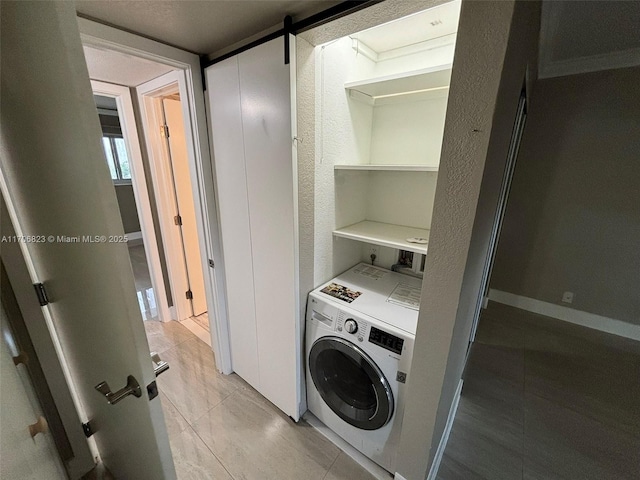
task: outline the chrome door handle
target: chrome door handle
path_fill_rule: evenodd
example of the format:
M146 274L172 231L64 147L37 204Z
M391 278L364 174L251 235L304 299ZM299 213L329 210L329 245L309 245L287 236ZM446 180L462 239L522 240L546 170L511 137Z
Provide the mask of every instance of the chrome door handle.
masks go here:
M141 388L134 376L130 375L127 378L127 385L115 393L112 392L107 382L102 382L95 387L95 389L105 396L110 405L114 405L129 395L133 395L138 398L142 396Z
M154 367L154 372L156 377L170 368L168 363L160 358L159 354L155 352L151 352L151 357Z

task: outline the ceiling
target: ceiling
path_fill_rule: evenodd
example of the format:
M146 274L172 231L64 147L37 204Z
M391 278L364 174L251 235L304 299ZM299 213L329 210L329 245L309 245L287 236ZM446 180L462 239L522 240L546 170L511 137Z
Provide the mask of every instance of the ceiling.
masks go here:
M543 10L541 22L540 51L540 78L640 65L640 1L587 1L573 0L569 1L545 0L543 4Z
M453 1L429 9L358 33L352 36L360 41L379 54L400 48L447 36L457 32L461 2Z
M286 15L292 15L296 21L342 2L333 0L299 0L295 1L273 0L159 0L76 0L76 9L79 15L136 33L199 54L211 54L281 23Z
M104 50L91 47L85 46L83 47L90 77L93 80L98 80L110 83L134 87L158 77L173 70L172 67L133 56L110 50Z

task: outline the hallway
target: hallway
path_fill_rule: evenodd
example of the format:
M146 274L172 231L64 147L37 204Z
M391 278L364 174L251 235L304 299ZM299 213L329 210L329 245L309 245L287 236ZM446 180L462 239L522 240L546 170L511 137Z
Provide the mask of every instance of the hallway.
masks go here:
M303 420L295 424L235 374L225 376L217 372L211 349L178 322L144 321L151 350L159 353L162 358L170 364L170 369L157 379L178 478L182 480L240 480L289 480L307 479L328 480L372 480L372 476Z

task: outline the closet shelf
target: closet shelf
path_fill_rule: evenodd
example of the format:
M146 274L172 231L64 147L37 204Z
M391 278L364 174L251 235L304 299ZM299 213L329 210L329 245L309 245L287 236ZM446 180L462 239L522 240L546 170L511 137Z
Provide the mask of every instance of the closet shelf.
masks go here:
M345 89L359 92L375 100L400 95L419 93L429 91L443 90L449 87L452 64L441 65L397 74L389 75L353 82L349 82L345 84Z
M397 171L420 172L437 172L439 167L437 166L415 165L404 165L382 164L350 164L348 165L334 165L334 170L356 170L379 171Z
M430 230L415 228L364 220L361 222L345 227L333 231L333 235L337 237L341 237L368 243L399 249L426 255L428 244L419 244L407 242L407 238L426 238L428 241Z

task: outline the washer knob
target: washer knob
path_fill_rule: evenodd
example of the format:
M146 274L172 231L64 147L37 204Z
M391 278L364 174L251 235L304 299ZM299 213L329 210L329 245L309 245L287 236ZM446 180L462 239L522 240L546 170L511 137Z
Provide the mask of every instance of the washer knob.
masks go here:
M358 326L357 322L353 319L347 319L345 322L344 326L346 331L351 334L355 334L358 330Z

